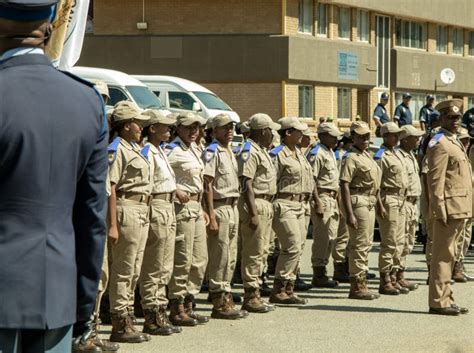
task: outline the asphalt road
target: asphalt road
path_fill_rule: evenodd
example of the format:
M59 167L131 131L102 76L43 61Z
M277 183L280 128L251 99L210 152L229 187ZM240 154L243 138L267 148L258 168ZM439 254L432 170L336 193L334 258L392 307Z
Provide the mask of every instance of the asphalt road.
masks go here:
M395 297L385 296L373 301L360 301L347 299L349 284L343 284L335 289L313 289L300 295L309 299L308 305L298 308L279 307L276 311L266 314L251 314L248 318L236 321L212 320L206 325L184 329L182 333L166 337L153 337L152 341L140 344L122 344L120 352L308 352L411 352L448 353L474 352L474 282L454 285L454 294L457 304L470 308L471 314L454 317L446 317L427 314L428 306L428 288L425 283L427 272L420 246L416 246L414 253L409 256L407 277L420 285L419 289L409 294ZM304 279L311 280L310 252L311 246L307 244L302 262ZM205 301L207 294L200 294L198 306L201 313L210 315L211 306ZM376 243L368 261L372 271L376 272L377 260L377 247ZM466 262L467 271L474 274L474 253L470 252ZM110 332L110 326L105 326L101 329L106 338ZM370 281L370 288L377 289L378 279ZM235 291L242 293L242 286L237 286Z

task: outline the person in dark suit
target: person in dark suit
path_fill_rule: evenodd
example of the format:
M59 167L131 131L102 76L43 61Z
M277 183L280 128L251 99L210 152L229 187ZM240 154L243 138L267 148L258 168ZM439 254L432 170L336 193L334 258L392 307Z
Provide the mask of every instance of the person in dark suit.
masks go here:
M91 84L57 71L42 51L51 31L50 23L57 0L0 0L0 255L0 351L4 353L17 352L67 352L71 350L71 336L80 338L87 334L98 286L106 232L105 216L106 212L107 128L102 100Z

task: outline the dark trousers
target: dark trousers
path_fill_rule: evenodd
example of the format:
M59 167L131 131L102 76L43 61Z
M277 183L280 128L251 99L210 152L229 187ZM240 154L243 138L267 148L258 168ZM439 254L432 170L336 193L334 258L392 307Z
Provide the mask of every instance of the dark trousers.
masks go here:
M61 328L49 330L14 329L4 329L0 328L0 353L67 353L71 352L72 342L72 326L66 326Z

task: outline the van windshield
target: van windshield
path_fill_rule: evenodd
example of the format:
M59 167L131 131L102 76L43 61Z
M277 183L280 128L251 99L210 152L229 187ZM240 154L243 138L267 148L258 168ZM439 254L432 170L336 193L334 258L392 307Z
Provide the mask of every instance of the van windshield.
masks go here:
M162 108L163 105L159 98L147 87L139 86L125 86L130 93L133 98L140 108L144 109L151 108Z
M204 92L200 92L196 91L192 93L194 93L205 106L206 108L214 110L218 110L231 111L233 110L221 99L215 95L210 93Z

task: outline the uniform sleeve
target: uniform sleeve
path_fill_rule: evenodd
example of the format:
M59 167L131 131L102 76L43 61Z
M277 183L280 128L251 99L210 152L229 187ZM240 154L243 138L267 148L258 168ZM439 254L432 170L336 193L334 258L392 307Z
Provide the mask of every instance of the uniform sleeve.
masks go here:
M343 181L350 183L353 179L356 168L356 166L354 161L350 156L348 157L342 161L342 167L341 171L340 180Z
M319 154L318 154L313 166L313 174L314 178L318 178L322 166L324 162L324 157Z
M117 185L119 182L123 174L125 166L124 156L122 150L121 146L120 145L116 152L115 156L110 156L109 154L109 158L112 158L112 161L109 167L109 177L111 184L113 184Z
M216 151L214 155L209 161L205 163L204 174L205 176L209 176L210 177L215 178L217 169L219 163L218 156L218 151Z
M399 120L402 114L401 109L400 105L399 107L398 105L395 110L394 117L394 119Z
M449 156L445 147L441 143L437 143L434 147L429 148L427 156L429 170L427 176L427 184L430 195L430 205L433 204L430 208L434 213L435 219L446 219L447 215L446 213L444 195L446 170L448 165Z
M238 158L238 176L241 177L241 176L246 177L250 179L254 179L259 163L259 159L257 155L258 154L252 153L254 154L250 154L249 158L247 161L243 161L241 157Z
M76 317L77 321L89 320L94 308L101 271L106 234L106 222L105 224L107 205L106 190L107 168L108 164L107 149L108 134L105 132L99 137L85 168L78 181L76 189L76 197L73 210L73 222L75 237L77 276L77 300Z
M426 122L428 120L427 117L428 114L427 113L428 110L424 108L423 107L420 111L420 122Z
M377 106L374 111L373 118L374 119L380 120L382 115L381 112L381 110L379 106Z

